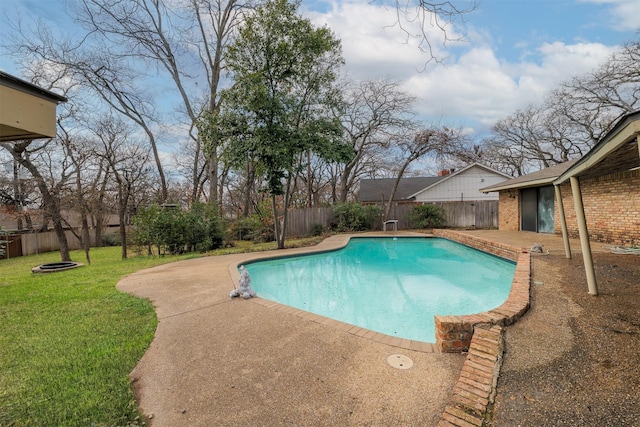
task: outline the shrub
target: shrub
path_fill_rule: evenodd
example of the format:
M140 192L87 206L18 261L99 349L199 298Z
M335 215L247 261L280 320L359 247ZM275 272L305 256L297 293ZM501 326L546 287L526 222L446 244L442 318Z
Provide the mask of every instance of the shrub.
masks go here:
M191 209L187 212L183 212L185 231L184 229L185 241L188 251L196 251L203 252L221 247L224 240L224 225L222 219L219 214L217 205L213 204L207 204L200 202L192 203Z
M260 235L260 229L262 228L262 224L257 216L252 216L250 217L243 217L238 219L231 224L228 231L229 239L249 241L252 241Z
M138 213L133 219L132 243L141 247L147 247L148 253L153 253L153 247L157 248L159 254L177 254L185 252L213 250L222 246L224 238L224 224L215 204L206 204L197 202L192 204L191 209L187 211L172 207L161 207L157 205L139 209Z
M333 205L333 225L337 232L347 232L371 230L376 220L380 214L380 208L375 205L368 205L364 206L358 203L350 202Z
M121 238L119 234L104 234L102 238L102 246L107 247L116 246L120 246L121 244Z
M429 204L423 204L415 207L412 213L408 215L408 219L412 222L414 227L422 229L427 228L437 228L443 226L446 222L446 211L440 206Z
M314 223L311 228L312 237L313 236L319 236L323 234L324 232L324 227L322 224L318 223Z

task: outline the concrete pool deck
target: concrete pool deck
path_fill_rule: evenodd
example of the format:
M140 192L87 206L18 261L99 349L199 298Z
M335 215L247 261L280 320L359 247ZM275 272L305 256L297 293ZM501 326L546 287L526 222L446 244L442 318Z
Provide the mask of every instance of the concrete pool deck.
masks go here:
M343 331L331 326L293 315L285 310L273 310L258 299L228 299L235 282L228 271L231 264L266 255L259 253L199 258L159 266L129 275L118 283L118 289L150 300L155 305L159 321L154 340L131 375L137 401L148 423L153 426L315 425L319 426L358 425L437 425L461 369L465 356L402 349ZM332 236L314 248L274 251L271 255L284 255L334 247L345 236ZM411 358L413 365L410 369L395 369L386 360L395 353Z
M437 425L450 401L466 358L459 354L441 354L431 346L419 348L358 331L348 330L329 321L273 305L262 299L229 299L229 292L237 282L232 266L250 259L331 249L343 245L348 235L331 236L315 247L257 253L201 258L163 265L129 275L118 283L118 289L151 300L155 306L159 321L154 340L131 376L138 404L151 426L201 425ZM541 242L546 250L554 251L563 248L561 238L532 233L474 232L483 237L524 249ZM401 354L413 360L413 368L404 370L395 369L386 360L393 354ZM399 232L391 235L424 235Z

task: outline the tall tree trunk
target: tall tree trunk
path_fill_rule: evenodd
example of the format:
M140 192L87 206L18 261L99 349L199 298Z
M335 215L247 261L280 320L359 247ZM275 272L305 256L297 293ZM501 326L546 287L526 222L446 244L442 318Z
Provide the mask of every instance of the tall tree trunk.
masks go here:
M121 259L127 259L127 246L126 223L126 212L127 202L128 196L125 196L125 192L122 187L123 183L119 182L118 201L119 230L121 241Z
M12 152L14 159L29 171L35 180L42 197L43 204L47 217L54 223L54 230L58 239L61 261L71 261L68 242L64 229L60 207L60 201L58 196L53 194L47 186L46 181L40 173L37 168L29 159L22 156L25 146L20 146L16 145Z
M383 221L389 220L390 209L396 193L400 182L406 170L409 165L415 158L409 158L404 162L399 171L397 176L385 207Z
M311 168L311 152L309 149L307 152L307 207L310 208L313 206L313 188Z
M76 164L76 180L77 202L78 209L80 210L81 222L81 243L84 251L87 264L91 264L90 255L90 250L91 244L87 214L86 204L83 195L82 188L82 184L80 172L80 165L74 161Z
M23 200L24 198L21 191L20 185L19 174L19 170L18 163L14 157L13 162L13 181L14 201L14 205L18 215L17 218L17 228L19 231L23 231L22 212Z
M280 223L278 217L278 211L277 206L276 195L272 194L271 196L272 202L272 208L274 219L274 233L277 244L277 249L284 249L284 242L281 242Z
M249 217L251 213L253 187L255 180L255 170L253 162L249 161L247 163L247 173L245 187L244 198L243 217Z

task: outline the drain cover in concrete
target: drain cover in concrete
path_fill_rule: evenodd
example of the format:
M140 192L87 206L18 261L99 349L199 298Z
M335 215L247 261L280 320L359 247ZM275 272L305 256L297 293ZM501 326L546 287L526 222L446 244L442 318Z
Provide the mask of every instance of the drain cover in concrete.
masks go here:
M413 365L413 361L406 356L398 354L394 354L389 356L387 360L390 365L395 368L400 369L410 369Z

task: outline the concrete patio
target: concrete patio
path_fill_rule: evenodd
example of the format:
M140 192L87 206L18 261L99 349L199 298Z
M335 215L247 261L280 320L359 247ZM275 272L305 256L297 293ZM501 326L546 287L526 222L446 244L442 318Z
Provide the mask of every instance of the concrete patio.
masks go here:
M451 395L465 359L463 355L402 348L345 331L330 322L323 322L314 317L272 307L263 300L229 299L228 294L237 280L236 263L254 258L329 249L344 244L345 235L331 236L316 247L260 253L201 258L164 265L129 275L118 284L119 289L151 300L156 307L159 323L155 338L149 349L131 375L139 405L151 426L203 425L437 425ZM527 249L535 243L542 244L547 255L534 256L534 271L545 257L564 258L563 242L560 237L533 233L475 230L467 232L480 237ZM509 330L519 328L517 324L506 332L507 348L504 369L511 370L515 364L536 362L509 359L514 352L512 345L523 345ZM397 370L387 362L388 356L400 354L410 358L414 364L411 369ZM541 307L535 306L523 319L535 329L535 316L550 316ZM513 418L506 423L500 423L500 408L505 408L504 396L499 381L496 419L499 425L509 425ZM568 332L564 329L546 328L548 334ZM602 245L593 244L593 252L603 251ZM580 245L574 239L571 249L578 250ZM540 288L533 287L534 300ZM508 412L517 418L517 412Z

